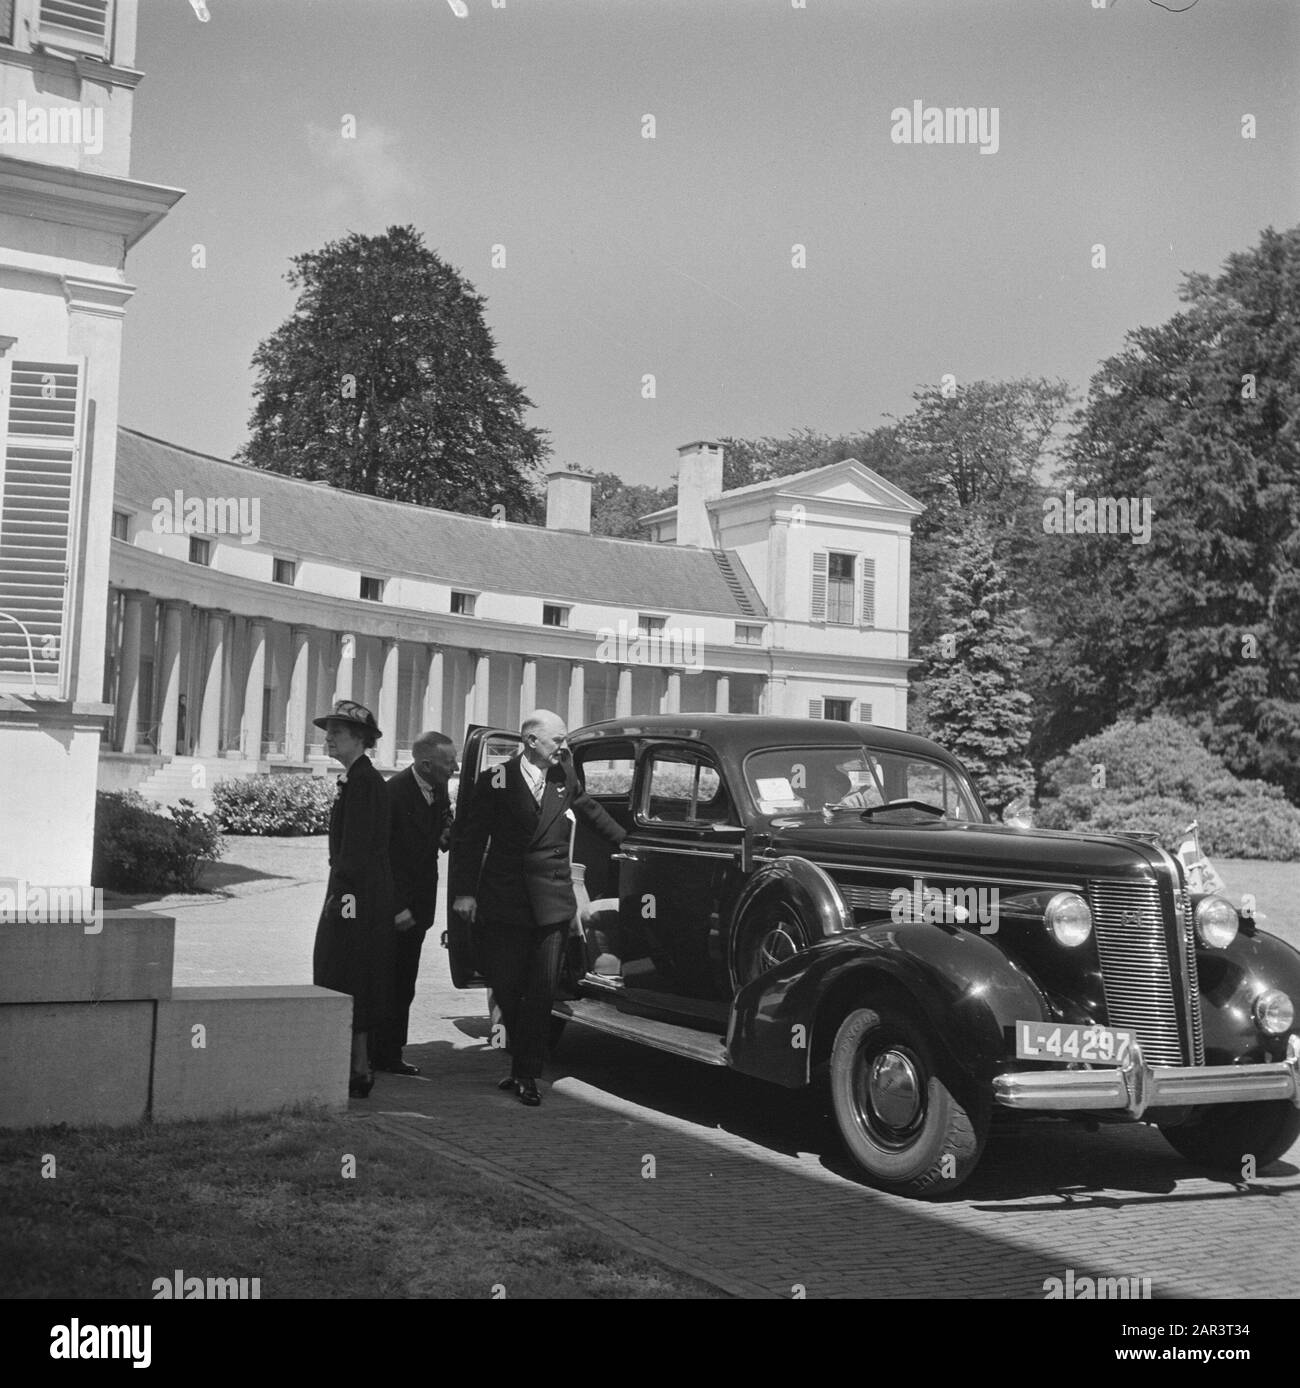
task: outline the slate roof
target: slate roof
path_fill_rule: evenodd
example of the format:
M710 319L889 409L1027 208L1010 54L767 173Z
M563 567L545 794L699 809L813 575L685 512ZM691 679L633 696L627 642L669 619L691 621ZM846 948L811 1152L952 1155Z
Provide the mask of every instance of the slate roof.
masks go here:
M495 525L491 520L366 496L217 459L123 427L119 429L115 491L119 500L149 511L155 498L172 497L178 488L187 496L260 498L260 548L326 560L378 576L403 575L422 577L468 589L681 613L715 614L742 619L767 616L762 600L736 551L713 551L596 536L516 524Z

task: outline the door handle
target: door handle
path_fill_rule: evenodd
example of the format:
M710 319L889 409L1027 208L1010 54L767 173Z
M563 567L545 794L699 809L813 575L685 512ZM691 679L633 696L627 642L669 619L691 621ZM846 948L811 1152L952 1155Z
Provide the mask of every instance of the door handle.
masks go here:
M635 851L621 851L611 854L611 861L641 862L640 857Z

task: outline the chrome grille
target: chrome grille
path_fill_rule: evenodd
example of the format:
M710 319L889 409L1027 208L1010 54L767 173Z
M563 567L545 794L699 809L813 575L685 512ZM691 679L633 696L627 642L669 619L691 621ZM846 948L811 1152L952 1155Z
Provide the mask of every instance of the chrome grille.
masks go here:
M1171 965L1158 885L1155 881L1095 882L1088 888L1110 1026L1135 1030L1147 1063L1170 1065L1186 1064L1175 993L1176 981Z
M1186 966L1193 1057L1192 1063L1199 1066L1204 1064L1204 1037L1196 949L1196 937L1190 894L1184 889L1179 894Z

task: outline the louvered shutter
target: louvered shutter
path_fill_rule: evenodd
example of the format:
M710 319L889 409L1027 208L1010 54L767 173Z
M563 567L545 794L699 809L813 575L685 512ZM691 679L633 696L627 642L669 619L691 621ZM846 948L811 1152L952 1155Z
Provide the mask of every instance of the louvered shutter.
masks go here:
M68 698L72 579L75 572L84 386L84 361L0 361L0 421L3 425L3 452L0 456L0 615L0 687L38 692Z
M11 43L13 39L13 20L14 0L0 0L0 41Z
M873 708L872 704L864 701L859 701L858 706L858 716L857 721L865 723L873 723Z
M824 700L821 698L809 698L809 711L808 715L810 719L822 719L824 716Z
M862 600L860 625L865 628L875 627L876 583L876 562L874 558L863 556L862 561Z
M112 0L40 0L39 21L39 36L41 41L57 47L104 57L109 57L111 33Z
M811 618L815 622L825 622L827 610L828 570L828 554L824 552L815 552L812 557Z

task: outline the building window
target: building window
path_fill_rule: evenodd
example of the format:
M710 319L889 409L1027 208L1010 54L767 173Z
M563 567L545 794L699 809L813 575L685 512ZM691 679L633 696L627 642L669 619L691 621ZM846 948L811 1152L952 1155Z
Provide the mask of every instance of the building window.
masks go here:
M0 42L7 43L13 43L13 20L14 0L0 0Z
M852 700L844 698L824 698L823 703L823 717L828 720L841 721L852 721Z
M851 625L854 619L854 577L855 557L849 554L831 552L828 557L827 623Z
M275 558L273 565L273 581L280 584L293 585L296 579L296 561L280 558ZM362 597L365 593L363 588Z
M361 576L360 583L360 598L363 600L379 602L383 601L385 580L377 577Z
M106 58L110 57L113 11L112 0L39 0L39 41L52 47Z
M189 562L210 567L211 561L211 540L192 535L189 540Z
M642 636L646 636L664 632L666 625L666 617L640 613L638 617L638 631Z
M543 604L542 625L553 627L568 627L571 608L565 606L550 604Z
M468 592L458 591L453 590L451 594L450 612L454 615L474 616L475 611L476 595Z
M763 627L759 625L743 624L737 623L735 627L735 643L741 645L761 646L763 638Z
M114 510L112 518L112 538L125 541L129 539L129 513Z

